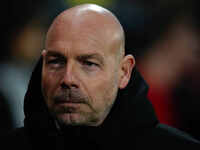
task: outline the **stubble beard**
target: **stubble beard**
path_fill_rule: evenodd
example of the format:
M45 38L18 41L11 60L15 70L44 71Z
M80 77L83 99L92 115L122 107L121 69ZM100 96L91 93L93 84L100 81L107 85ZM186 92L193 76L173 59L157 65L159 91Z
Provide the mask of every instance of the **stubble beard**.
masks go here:
M58 111L57 110L51 111L53 116L54 116L54 117L59 123L63 125L78 126L82 125L85 126L90 126L96 123L97 121L98 123L98 119L97 115L94 115L94 112L87 112L87 113L82 111L76 112L69 112L68 108L64 107L60 107Z
M106 99L111 102L106 104L105 105L103 110L101 110L102 108L99 110L95 110L89 102L80 104L81 105L80 108L86 107L87 108L91 108L87 112L83 110L79 109L80 110L73 110L73 108L69 108L64 106L54 107L53 106L50 110L51 113L58 122L63 125L66 126L70 125L71 126L97 126L101 124L105 119L109 113L112 107L113 107L114 101L113 99L116 99L116 95L118 94L115 94L110 97L105 96ZM112 100L109 99L113 98L112 99Z
M92 101L79 90L71 90L69 89L65 91L60 92L59 94L55 96L51 99L48 99L48 97L46 97L49 102L50 103L47 102L48 107L49 111L52 115L60 124L64 125L81 126L79 125L88 126L97 126L101 124L105 119L109 113L111 109L112 108L116 98L117 97L118 89L115 84L117 83L115 82L114 81L108 89L110 90L105 90L103 95L104 95L102 98L100 94L100 96L94 100L93 99L94 103L97 101L102 101L104 104L100 106L102 107L97 108L93 107ZM77 109L72 107L68 107L65 105L58 105L55 103L60 101L72 101L76 102L81 106ZM106 103L103 102L106 100Z
M51 104L48 104L49 111L52 115L60 124L65 125L70 125L75 126L84 125L86 126L95 124L95 122L98 122L98 111L97 113L90 102L89 98L84 95L83 93L78 90L72 90L68 89L68 90L60 92L59 94L55 96L51 99L47 99L49 100L49 103L52 102ZM74 102L75 106L74 107L72 107L60 104L58 104L63 102L70 103L70 102ZM77 104L78 106L77 108L76 106Z

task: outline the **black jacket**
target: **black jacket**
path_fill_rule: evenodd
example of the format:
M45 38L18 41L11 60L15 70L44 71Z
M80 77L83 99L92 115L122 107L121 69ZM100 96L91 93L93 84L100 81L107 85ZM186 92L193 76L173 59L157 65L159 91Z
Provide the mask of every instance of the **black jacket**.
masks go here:
M114 105L105 121L98 127L88 127L78 126L74 127L70 126L58 128L55 123L54 119L49 114L41 93L41 79L42 59L40 59L32 75L24 101L24 110L25 116L24 127L10 132L3 138L3 144L7 144L5 149L9 149L9 147L18 147L21 149L32 150L45 149L49 150L80 149L94 150L129 149L137 150L150 149L188 149L190 150L199 148L199 142L194 139L185 133L166 125L160 124L155 115L152 106L146 97L148 87L138 72L134 69L131 79L128 85L125 89L119 91Z

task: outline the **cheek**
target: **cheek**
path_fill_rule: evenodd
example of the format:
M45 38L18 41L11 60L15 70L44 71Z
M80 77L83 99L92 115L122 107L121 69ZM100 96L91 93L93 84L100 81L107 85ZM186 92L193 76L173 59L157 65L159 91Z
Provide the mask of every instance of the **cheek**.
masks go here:
M118 82L116 77L111 74L107 75L103 75L100 77L99 78L97 75L95 79L90 78L90 81L85 84L88 91L87 91L89 95L91 100L92 100L92 105L97 109L102 109L102 107L109 106L114 101L116 93L117 93L118 86L117 85Z
M57 87L58 87L59 81L59 76L52 72L50 72L44 69L42 73L42 90L45 97L51 97L54 93L55 92Z

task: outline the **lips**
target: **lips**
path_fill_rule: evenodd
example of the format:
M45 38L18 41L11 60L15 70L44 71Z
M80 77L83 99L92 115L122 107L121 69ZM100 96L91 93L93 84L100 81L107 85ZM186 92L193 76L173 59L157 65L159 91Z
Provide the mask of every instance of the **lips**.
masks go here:
M54 112L56 112L56 114L60 114L73 113L78 113L80 110L80 103L77 103L76 101L76 103L68 101L59 101L59 102L57 101L54 105Z
M83 101L77 100L76 100L72 99L74 100L70 99L69 100L67 99L62 100L64 99L56 99L55 102L55 104L70 103L76 103L74 104L79 103L83 103Z
M85 98L84 94L81 92L77 90L73 89L70 89L63 91L54 96L53 100L55 104L67 104L65 103L69 104L68 103L72 104L83 103L87 103L87 98Z
M57 104L70 103L74 104L73 103L75 104L80 103L85 103L85 101L83 99L71 97L70 98L67 96L60 95L62 96L58 96L54 97L54 103Z

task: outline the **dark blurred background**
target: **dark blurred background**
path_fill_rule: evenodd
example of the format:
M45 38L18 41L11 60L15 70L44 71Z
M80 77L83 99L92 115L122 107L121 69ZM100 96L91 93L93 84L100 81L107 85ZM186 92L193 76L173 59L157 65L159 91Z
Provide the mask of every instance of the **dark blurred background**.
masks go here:
M199 129L200 123L200 78L200 27L199 4L198 0L192 0L188 1L180 0L114 0L23 0L19 1L13 0L1 1L1 44L0 67L0 115L2 119L0 126L0 133L13 128L22 126L24 117L23 112L23 100L32 69L40 55L41 51L44 47L45 35L50 24L55 17L62 11L77 4L86 3L96 3L111 10L117 16L125 30L126 40L126 52L135 55L137 68L142 74L149 85L149 90L148 97L156 111L156 114L161 123L165 123L171 126L178 128L187 132L196 138L200 140L200 133Z

